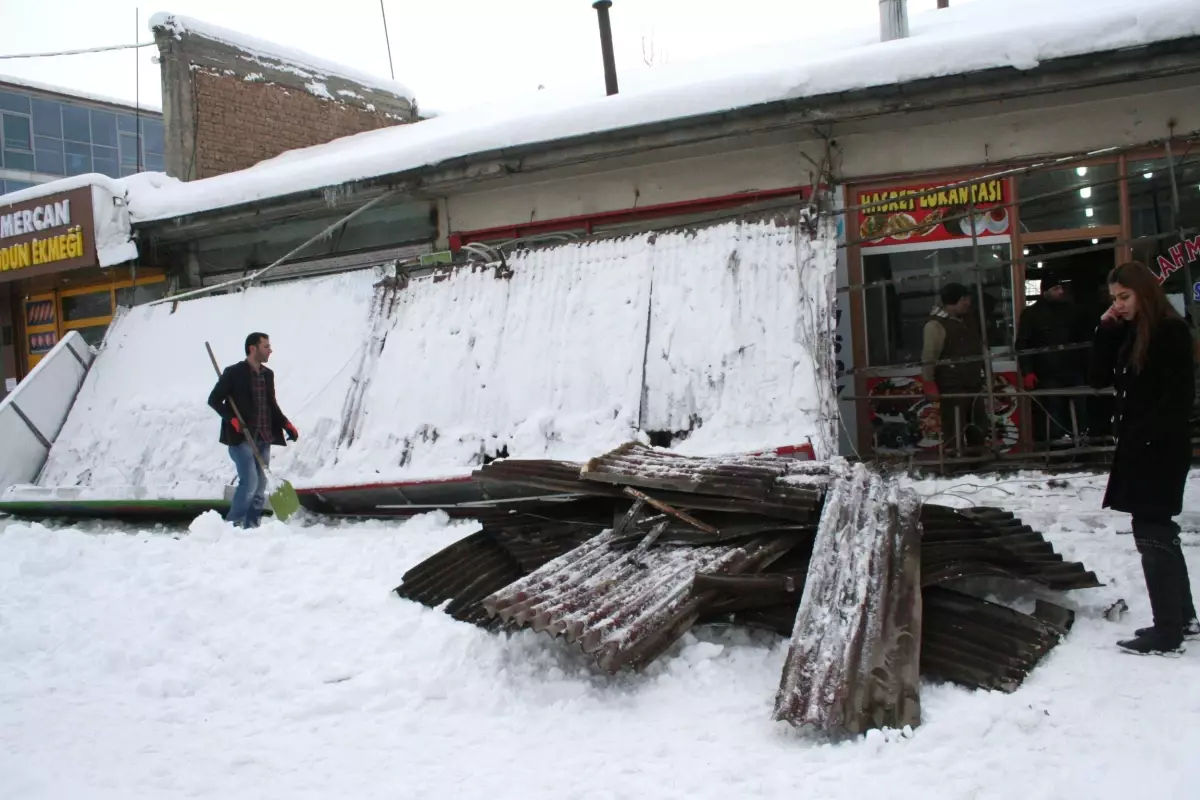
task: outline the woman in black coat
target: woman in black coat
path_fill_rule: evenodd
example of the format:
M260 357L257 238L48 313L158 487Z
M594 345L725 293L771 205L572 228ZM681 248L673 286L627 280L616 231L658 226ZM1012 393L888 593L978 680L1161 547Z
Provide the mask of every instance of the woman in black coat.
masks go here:
M1103 506L1132 514L1132 528L1153 612L1154 627L1137 630L1135 638L1117 643L1122 649L1139 654L1182 653L1182 639L1200 634L1177 524L1171 518L1181 513L1183 494L1192 456L1189 418L1194 399L1195 346L1189 327L1170 305L1155 275L1142 263L1130 262L1113 269L1108 280L1112 304L1102 317L1094 338L1090 379L1095 388L1115 387L1117 398L1114 425L1117 444Z

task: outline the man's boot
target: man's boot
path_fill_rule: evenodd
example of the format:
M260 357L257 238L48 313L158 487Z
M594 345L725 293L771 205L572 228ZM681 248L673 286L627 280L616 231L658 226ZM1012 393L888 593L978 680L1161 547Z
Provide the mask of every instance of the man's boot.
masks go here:
M1154 626L1148 630L1144 629L1133 639L1118 642L1118 646L1128 652L1144 655L1180 655L1183 651L1183 625L1181 579L1183 569L1171 543L1165 539L1168 529L1139 525L1135 533L1136 544L1141 556L1144 576L1153 614ZM1176 535L1172 540L1179 542Z

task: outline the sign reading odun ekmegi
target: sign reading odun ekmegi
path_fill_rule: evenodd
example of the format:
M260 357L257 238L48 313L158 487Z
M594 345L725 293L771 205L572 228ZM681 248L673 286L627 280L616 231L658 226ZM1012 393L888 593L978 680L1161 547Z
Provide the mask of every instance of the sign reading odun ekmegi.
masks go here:
M0 205L0 282L34 277L97 264L91 186L8 205Z

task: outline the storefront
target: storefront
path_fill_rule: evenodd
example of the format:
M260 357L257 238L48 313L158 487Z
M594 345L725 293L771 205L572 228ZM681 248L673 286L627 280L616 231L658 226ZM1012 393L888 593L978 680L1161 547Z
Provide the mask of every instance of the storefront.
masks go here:
M1050 169L991 169L848 187L847 204L857 207L847 220L849 293L854 345L856 412L859 449L879 455L935 458L942 440L938 403L922 396L920 376L924 327L944 285L959 282L971 289L973 320L985 340L992 371L992 398L984 403L992 450L1003 454L1025 450L1049 436L1037 397L1021 400L1016 340L1022 312L1037 300L1046 277L1068 286L1070 303L1061 313L1072 315L1082 346L1108 303L1106 275L1115 265L1135 257L1159 273L1173 305L1185 315L1200 298L1191 272L1200 272L1200 159L1185 142L1176 142L1173 159L1166 147L1125 152ZM1081 431L1089 418L1104 419L1104 399L1079 397L1070 400ZM1091 433L1106 433L1093 423ZM1086 361L1086 346L1078 354Z
M0 324L6 332L3 342L6 383L10 384L27 374L68 331L76 330L91 344L98 345L119 306L128 306L165 295L166 284L163 272L125 265L101 268L97 256L92 187L87 186L0 207Z

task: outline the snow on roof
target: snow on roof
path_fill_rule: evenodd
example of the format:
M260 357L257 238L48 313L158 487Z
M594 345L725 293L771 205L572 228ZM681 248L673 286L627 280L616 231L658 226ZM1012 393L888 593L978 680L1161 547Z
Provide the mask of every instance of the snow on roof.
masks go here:
M1091 0L1082 14L1077 0L980 0L957 7L912 16L910 38L880 43L877 26L837 36L827 35L690 64L666 65L621 76L621 94L606 98L601 80L584 89L540 91L520 99L455 112L414 123L369 132L286 153L241 171L189 183L160 182L156 191L130 193L131 214L136 221L170 218L406 171L473 154L780 101L997 68L1032 69L1043 61L1200 35L1200 4L1194 0Z
M7 84L30 90L55 94L91 102L120 107L132 111L140 111L144 113L150 113L161 116L161 106L147 103L135 104L125 100L54 85L29 80L25 78L6 75L0 75L0 84Z
M160 12L153 15L148 22L152 32L159 27L171 31L177 39L185 33L192 33L205 38L212 39L275 62L271 66L284 69L305 78L335 76L412 101L414 96L410 89L398 82L385 79L339 64L331 62L301 51L195 19L175 14Z

